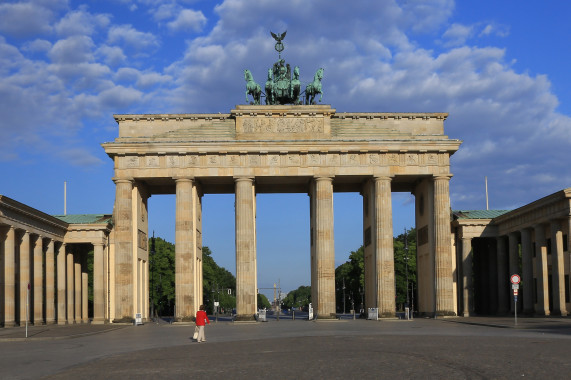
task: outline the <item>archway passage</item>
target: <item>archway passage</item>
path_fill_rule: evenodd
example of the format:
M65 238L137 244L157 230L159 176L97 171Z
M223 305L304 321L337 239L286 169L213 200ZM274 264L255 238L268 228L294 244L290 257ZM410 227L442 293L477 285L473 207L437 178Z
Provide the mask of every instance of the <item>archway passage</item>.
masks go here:
M418 244L419 296L419 310L424 313L455 314L454 265L450 242L449 159L461 143L444 135L443 124L447 114L337 113L329 106L237 106L230 114L138 115L118 115L119 137L113 142L103 144L107 154L115 160L116 199L115 204L115 281L114 320L130 319L136 311L136 296L132 289L139 289L144 276L137 275L138 262L146 263L149 251L137 241L147 238L146 201L151 194L176 193L176 320L192 319L201 298L202 195L210 193L235 193L237 305L237 319L253 319L256 312L256 194L283 192L309 193L312 298L318 319L335 317L333 193L337 191L355 191L364 194L364 241L370 269L367 273L366 303L379 309L379 316L393 316L395 312L391 194L394 190L413 192L417 200L417 229L423 238Z

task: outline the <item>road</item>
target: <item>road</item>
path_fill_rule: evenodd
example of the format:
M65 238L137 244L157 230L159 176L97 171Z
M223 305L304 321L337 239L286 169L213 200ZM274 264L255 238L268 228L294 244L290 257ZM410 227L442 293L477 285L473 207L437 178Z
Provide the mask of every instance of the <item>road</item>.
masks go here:
M346 319L338 321L316 322L281 318L263 323L233 323L220 320L206 327L207 343L192 342L193 326L170 324L149 324L104 330L92 335L64 335L73 328L52 329L52 338L46 330L44 338L12 339L5 328L0 335L0 378L5 379L34 379L38 378L61 379L94 378L108 379L129 378L269 378L366 378L399 377L409 379L492 379L533 378L568 379L571 369L571 320L565 318L520 320L519 328L513 328L513 320L507 319L465 318L367 321ZM89 325L80 328L89 331Z

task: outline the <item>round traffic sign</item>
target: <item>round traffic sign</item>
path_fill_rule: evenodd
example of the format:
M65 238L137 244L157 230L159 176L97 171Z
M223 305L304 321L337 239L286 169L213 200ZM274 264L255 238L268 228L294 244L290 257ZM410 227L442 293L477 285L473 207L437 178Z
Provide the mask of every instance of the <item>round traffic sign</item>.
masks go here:
M520 282L520 276L517 274L513 274L510 278L511 283L514 284L519 284Z

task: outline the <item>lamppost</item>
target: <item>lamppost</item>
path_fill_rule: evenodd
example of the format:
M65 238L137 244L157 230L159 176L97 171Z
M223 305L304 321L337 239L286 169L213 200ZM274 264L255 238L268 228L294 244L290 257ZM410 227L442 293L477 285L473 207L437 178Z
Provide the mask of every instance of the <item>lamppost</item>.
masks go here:
M151 288L150 295L151 299L150 306L151 304L150 310L150 314L151 318L154 322L154 283L153 268L153 264L156 252L155 247L155 241L154 230L153 232L153 236L151 239L150 260L149 260L151 275Z
M404 234L404 246L405 254L404 258L405 262L406 284L406 307L409 307L409 289L408 268L408 262L409 258L408 253L408 246L407 231L405 227Z
M343 276L343 288L342 286L343 294L343 314L347 313L346 312L345 295L345 291L346 287L345 286L345 281Z

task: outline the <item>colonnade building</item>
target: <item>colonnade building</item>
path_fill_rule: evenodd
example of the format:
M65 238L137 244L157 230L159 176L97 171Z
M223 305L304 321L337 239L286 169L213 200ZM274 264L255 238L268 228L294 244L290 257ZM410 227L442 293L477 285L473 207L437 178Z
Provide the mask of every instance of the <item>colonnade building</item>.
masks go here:
M109 263L112 234L112 215L81 215L51 216L0 194L0 323L5 327L25 324L27 315L29 322L35 325L85 323L90 320L94 323L103 323L109 319L109 305L111 301L108 283L109 274L112 269ZM87 251L93 251L93 310L88 310L88 274Z
M417 232L418 311L424 315L450 316L509 312L510 306L508 275L521 267L524 310L541 314L567 314L568 306L570 188L513 211L483 214L472 211L451 212L449 190L451 157L462 143L443 134L446 113L338 113L329 106L249 106L238 106L228 114L116 115L118 138L102 145L114 164L115 202L113 215L52 217L6 197L0 197L0 321L5 327L23 323L28 282L31 296L31 319L33 323L132 322L138 313L145 321L149 316L148 198L154 194L176 194L175 255L175 321L190 321L203 301L202 264L202 198L203 194L235 193L237 320L253 320L257 309L256 195L260 193L307 193L310 216L308 259L311 276L312 301L317 319L336 317L333 192L357 192L362 195L365 274L365 308L377 308L379 317L394 317L396 310L391 193L408 192L415 196L415 224ZM93 311L87 310L87 278L84 251L93 249Z

